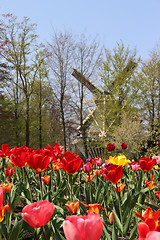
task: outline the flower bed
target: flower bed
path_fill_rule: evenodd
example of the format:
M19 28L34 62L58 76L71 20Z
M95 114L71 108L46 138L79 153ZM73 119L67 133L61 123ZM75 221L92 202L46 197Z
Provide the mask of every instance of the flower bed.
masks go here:
M113 152L115 148L115 144L108 144L107 149L110 154L104 160L98 157L93 159L88 159L84 162L80 157L71 152L64 152L56 142L52 147L49 145L43 149L34 150L25 146L9 149L8 144L3 144L0 153L1 160L0 165L1 176L0 189L0 233L2 239L45 239L49 240L53 239L82 240L109 240L128 239L132 240L136 239L143 240L160 239L160 223L159 219L160 211L159 205L160 197L160 179L159 172L160 156L149 157L145 156L137 161L127 159L124 153L114 156ZM128 146L124 142L121 146L123 152Z

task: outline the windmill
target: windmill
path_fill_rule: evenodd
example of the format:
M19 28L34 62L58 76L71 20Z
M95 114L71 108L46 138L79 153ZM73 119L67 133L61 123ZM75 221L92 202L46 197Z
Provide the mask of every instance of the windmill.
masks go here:
M88 100L82 99L85 104L89 112L89 115L85 118L83 122L83 126L87 129L94 123L95 128L99 131L95 131L96 138L98 134L98 139L101 139L102 142L105 142L104 138L105 139L109 130L114 123L119 114L116 114L114 119L110 123L106 130L106 117L107 115L105 110L106 108L106 104L110 99L110 93L106 91L103 91L99 88L86 77L79 71L75 68L74 67L72 74L75 78L89 90L94 96L94 99L92 96L91 100L86 101ZM94 145L90 143L89 152L90 157L97 157L101 155L105 151L105 147L101 147L99 148L92 146ZM96 119L96 114L95 114L98 109L100 105L100 103L102 108L104 109L101 123ZM89 103L91 103L91 101L94 105L94 109L90 108ZM81 131L81 126L80 125L77 129L80 133ZM97 95L101 96L97 99Z
M110 100L111 99L109 95L110 93L106 91L103 91L99 88L86 77L79 71L75 68L74 69L72 75L89 90L95 96L97 96L97 93L99 96L103 96L100 99L92 98L88 101L84 99L83 98L83 102L87 105L86 106L89 112L89 115L84 119L83 123L86 128L88 128L93 120L99 131L99 137L104 138L105 136L105 135L114 123L116 119L119 115L118 112L112 122L110 124L107 130L106 129L105 123L106 121L106 115L105 110L106 102ZM98 107L100 102L104 103L103 104L104 110L104 116L102 121L103 123L101 124L97 121L94 115L95 112ZM90 102L94 103L94 109L91 109L88 103ZM79 126L78 129L79 131L81 128L81 126ZM121 107L124 108L124 106ZM115 99L114 101L116 101ZM108 113L109 115L109 112Z
M75 68L74 67L72 74L76 79L92 93L94 97L90 99L92 100L86 101L84 98L83 100L89 112L89 115L85 118L83 122L83 126L87 129L89 129L93 124L94 122L94 129L98 129L98 138L105 142L106 138L109 137L113 137L108 135L112 132L114 126L118 123L120 119L120 115L122 111L126 105L127 102L124 100L120 102L120 98L111 97L111 93L106 91L103 91L94 84L86 77L79 71ZM113 80L112 85L113 85L113 87L116 81L120 81L122 77L124 81L130 78L134 70L137 66L137 61L136 63L132 57L128 60L128 62L122 71L121 73L117 71L117 75L115 79L115 82ZM102 115L100 120L96 118L98 114L97 113L99 108L101 108L101 110ZM94 104L94 109L90 108L89 106L89 102L95 103ZM81 130L81 126L79 126L78 128L79 132ZM116 112L116 106L120 106L119 107ZM97 99L97 95L99 96Z

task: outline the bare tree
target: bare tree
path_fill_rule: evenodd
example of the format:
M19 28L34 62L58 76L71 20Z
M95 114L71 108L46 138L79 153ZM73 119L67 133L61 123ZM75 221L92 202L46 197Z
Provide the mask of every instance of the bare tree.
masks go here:
M75 46L73 38L71 33L65 32L64 33L60 32L55 32L52 41L52 43L48 43L48 57L51 69L51 74L54 74L51 76L54 93L54 94L59 104L60 108L61 115L61 119L63 130L63 140L65 151L67 147L66 132L66 115L68 110L67 107L66 96L67 98L67 91L69 91L68 87L69 80L70 82L71 71L73 63L73 56L75 48Z
M102 52L103 50L96 38L95 38L91 40L88 38L83 34L81 34L81 35L78 39L76 49L76 60L75 67L84 75L89 79L93 79L93 81L97 81L97 76L98 70L102 61ZM83 123L84 119L84 105L83 101L86 94L83 83L82 82L78 82L78 96L80 105L79 106L79 119L81 128L83 144L85 152L85 157L88 158L88 152L86 138L86 129Z

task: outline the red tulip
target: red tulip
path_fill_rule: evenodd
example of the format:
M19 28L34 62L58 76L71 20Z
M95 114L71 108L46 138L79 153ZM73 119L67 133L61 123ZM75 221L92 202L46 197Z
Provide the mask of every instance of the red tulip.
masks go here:
M2 150L0 150L0 157L4 158L8 158L6 157L10 156L9 145L7 144L2 144Z
M42 149L38 149L36 150L31 153L27 162L30 167L35 170L36 173L40 173L44 171L48 166L51 161L52 161L52 157L48 154L46 154L46 152Z
M63 151L64 147L60 148L58 143L54 143L53 145L53 149L48 143L48 146L44 148L44 152L45 150L46 154L49 154L52 158L52 160L56 160L57 158L61 156L61 154Z
M103 167L105 168L102 168L102 175L111 182L113 183L117 183L122 179L123 171L122 165L111 165L108 167L108 171L107 168Z
M150 157L143 157L145 158L141 158L139 161L139 164L142 170L146 172L149 172L153 167L156 161L155 159L151 159Z
M91 213L90 213L86 216L78 216L74 215L72 216L68 216L65 221L64 219L63 226L64 233L65 235L67 240L100 240L103 230L103 224L102 219L101 219L99 214Z
M144 222L139 222L137 227L137 231L140 238L141 239L145 239L147 235L147 234L150 230L148 225Z
M31 227L36 228L38 228L47 224L50 220L55 208L54 204L51 203L47 200L41 200L41 201L33 203L24 207L22 211L22 217L24 221L28 223Z
M114 144L110 143L107 145L107 150L110 151L114 150L115 148L115 144L113 143Z
M11 151L11 153L10 157L12 166L25 167L27 163L28 158L30 153L29 148L25 146L23 146L19 148L18 147L14 147Z
M6 166L8 167L4 170L6 175L7 177L8 175L8 179L9 181L9 177L10 177L14 174L15 170L14 168L10 168L10 166Z
M61 159L61 168L66 172L70 174L72 174L78 171L82 165L83 164L83 160L78 156L74 156L76 155L72 152L68 152L68 151L64 153Z
M7 204L3 207L3 191L1 185L0 187L0 222L2 222L4 218L4 215L6 210L10 212L10 209L8 201L7 200Z
M122 143L121 145L122 149L126 149L128 147L127 144L128 143Z

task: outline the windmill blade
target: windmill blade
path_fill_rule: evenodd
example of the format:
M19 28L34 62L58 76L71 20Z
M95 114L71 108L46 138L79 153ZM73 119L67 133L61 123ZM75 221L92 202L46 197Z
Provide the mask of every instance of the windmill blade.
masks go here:
M95 94L96 93L104 94L105 93L106 95L110 94L105 91L104 93L102 90L101 90L87 78L79 71L75 68L74 69L72 75L80 82L86 87L93 93Z

